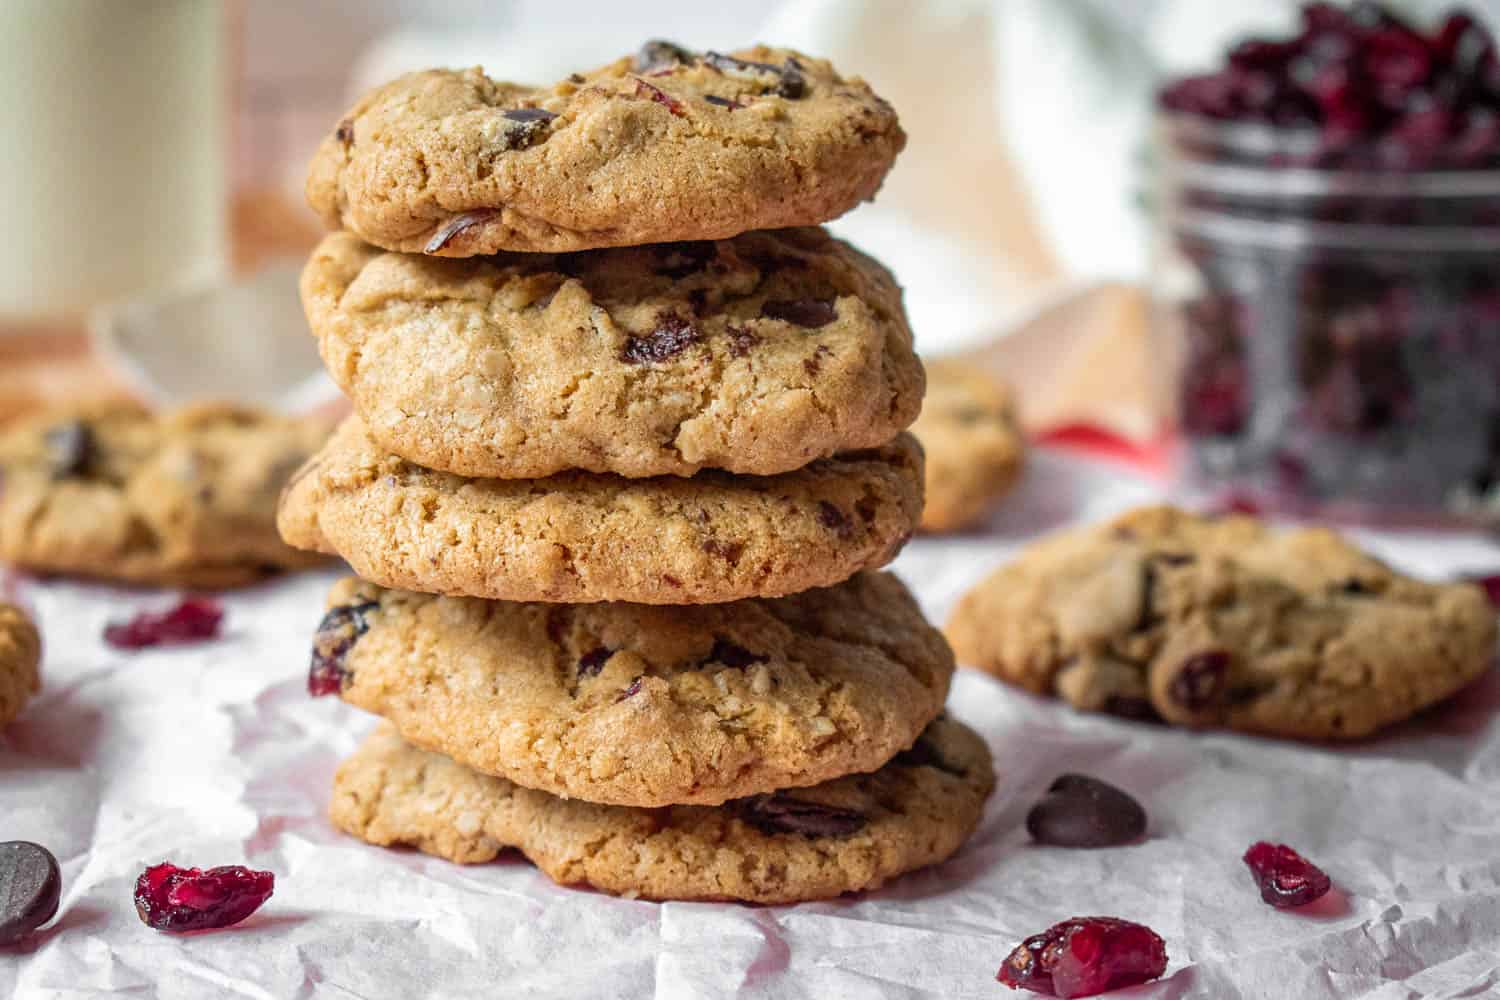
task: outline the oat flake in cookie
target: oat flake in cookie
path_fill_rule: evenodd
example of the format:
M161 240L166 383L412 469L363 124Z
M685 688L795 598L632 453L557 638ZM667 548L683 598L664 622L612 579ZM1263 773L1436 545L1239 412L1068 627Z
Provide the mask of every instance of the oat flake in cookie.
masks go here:
M331 229L345 229L378 246L404 252L462 257L499 251L550 252L728 237L751 230L818 224L835 218L873 196L906 140L893 110L860 79L841 77L827 61L763 46L727 53L695 53L661 41L606 66L541 88L494 81L478 69L424 71L402 77L366 94L331 131L314 157L307 185L308 201Z
M506 600L560 602L625 601L648 604L699 604L784 595L843 581L862 569L879 568L894 558L916 527L922 496L921 448L905 433L879 449L847 453L778 476L740 477L708 470L690 478L671 476L637 479L576 471L536 480L470 479L421 468L392 455L374 442L358 417L351 417L293 480L282 499L278 521L283 537L295 546L341 555L364 580L399 589Z
M885 268L817 227L745 234L731 240L671 244L560 255L514 253L454 261L381 251L346 233L329 235L315 251L302 276L302 295L327 368L352 399L374 439L417 464L462 475L528 479L573 469L630 476L689 475L707 467L756 476L787 472L834 453L883 445L913 421L922 404L923 379L897 285Z
M868 572L836 586L778 599L678 607L614 603L552 605L444 597L385 589L350 578L334 586L311 672L321 679L338 670L333 690L346 701L392 720L406 740L482 771L558 795L603 803L648 807L723 801L875 770L911 745L942 708L953 669L951 650L902 584L890 574Z
M41 683L39 667L41 652L40 636L35 626L20 609L0 601L0 728L6 726L18 716L31 696L40 691Z
M1363 738L1447 697L1489 669L1495 652L1496 617L1482 589L1469 584L1432 584L1402 576L1326 529L1276 531L1247 516L1199 517L1166 506L1137 510L1105 524L1065 532L1032 547L966 595L946 627L960 664L973 665L1038 693L1058 695L1078 708L1198 727L1220 727L1275 736L1313 740Z
M588 884L606 892L655 899L692 899L782 903L828 898L847 892L876 888L898 875L948 859L976 827L995 781L988 748L972 730L943 716L929 726L914 748L873 773L845 777L807 788L735 800L716 807L682 805L644 810L563 799L482 774L404 743L391 725L381 725L337 772L330 813L335 826L374 845L408 845L459 863L483 863L514 846L559 884Z
M283 417L249 407L205 403L158 415L132 403L101 403L57 410L21 422L0 435L0 560L33 572L97 578L145 585L217 588L251 583L277 571L313 565L325 561L282 543L274 522L278 493L289 476L328 437L329 427L319 420Z

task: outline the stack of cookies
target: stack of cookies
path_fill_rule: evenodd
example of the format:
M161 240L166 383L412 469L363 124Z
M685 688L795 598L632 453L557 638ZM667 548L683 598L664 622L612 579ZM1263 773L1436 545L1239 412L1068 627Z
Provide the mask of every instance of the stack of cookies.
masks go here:
M922 452L908 433L925 389L897 285L881 265L816 227L873 195L905 141L893 111L860 80L841 78L827 62L764 47L724 56L653 41L635 55L545 89L495 82L478 70L417 72L367 94L322 145L312 167L308 198L333 228L304 271L303 299L325 362L357 411L284 491L278 525L289 544L344 557L360 576L337 584L315 642L310 684L388 720L337 773L331 814L337 826L374 844L407 844L464 863L516 846L553 878L635 896L791 902L866 888L951 855L975 827L994 780L985 743L942 711L955 661L897 579L880 571L917 528L922 509Z

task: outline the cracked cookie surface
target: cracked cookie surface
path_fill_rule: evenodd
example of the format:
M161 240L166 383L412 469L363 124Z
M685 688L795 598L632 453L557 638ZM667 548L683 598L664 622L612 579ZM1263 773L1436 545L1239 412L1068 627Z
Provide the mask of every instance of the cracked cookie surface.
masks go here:
M385 589L351 578L334 586L319 643L319 667L330 669L322 634L339 634L355 608L361 624L352 641L342 643L337 662L343 700L393 721L406 741L475 769L563 797L628 806L705 805L875 770L909 746L941 710L953 671L952 653L903 585L892 575L869 572L833 587L780 598L678 608L614 603L554 605L443 597Z
M910 429L923 446L925 457L925 503L921 525L923 532L954 532L975 526L1014 488L1024 466L1024 441L1009 388L989 376L954 361L928 364L927 395L921 413Z
M330 813L335 826L374 845L408 845L461 864L489 862L507 847L518 848L549 877L562 884L586 884L610 893L654 899L693 899L785 903L834 897L843 893L876 888L898 875L948 859L976 828L995 780L988 747L971 729L945 716L933 722L913 747L874 773L844 777L808 788L736 800L717 807L684 805L647 810L563 799L485 775L404 743L391 725L382 724L337 771Z
M381 251L348 234L331 234L315 251L302 276L303 301L329 371L351 397L375 440L418 465L470 476L529 478L575 469L629 476L690 475L706 467L759 476L789 471L837 452L879 446L910 424L921 406L924 382L896 283L881 265L817 228L749 233L731 240L605 250L566 255L510 254L449 261Z
M158 415L130 403L107 403L58 410L31 418L0 434L0 560L30 571L149 585L215 588L251 583L277 571L313 565L326 561L282 543L275 529L276 500L283 482L328 437L330 426L318 420L282 417L248 407L205 403Z
M666 43L652 43L641 52L541 89L492 80L480 70L433 70L406 75L366 94L320 145L306 183L308 202L331 229L344 229L386 249L460 257L497 251L550 252L729 237L746 231L823 223L872 197L906 141L893 109L858 78L842 78L827 61L764 46L724 54L688 52Z
M31 696L38 692L41 686L40 670L41 642L37 629L21 609L0 601L0 730L17 717Z
M620 601L649 604L711 604L751 597L777 597L843 581L859 570L877 568L893 559L915 528L921 509L922 461L919 445L906 433L879 449L842 454L778 476L742 477L708 470L690 478L671 476L639 479L573 471L535 480L471 479L421 468L390 454L370 437L359 417L350 417L326 447L294 476L281 500L278 524L288 544L342 556L360 577L384 586L421 592L517 601L567 602Z
M1056 694L1078 708L1199 727L1220 727L1275 736L1315 740L1363 738L1445 698L1490 669L1495 650L1496 616L1482 589L1465 583L1432 584L1402 576L1326 529L1275 530L1247 516L1203 517L1156 506L1042 541L976 587L959 604L946 629L959 660L1041 694Z

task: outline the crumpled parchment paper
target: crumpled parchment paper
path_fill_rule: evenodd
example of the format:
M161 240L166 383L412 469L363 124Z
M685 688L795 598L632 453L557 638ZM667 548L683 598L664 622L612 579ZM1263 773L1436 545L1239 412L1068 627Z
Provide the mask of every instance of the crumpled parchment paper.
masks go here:
M1165 980L1120 995L1133 997L1400 998L1500 997L1500 675L1374 742L1350 748L1293 745L1220 734L1196 734L1081 715L966 671L955 682L950 708L989 739L1002 779L978 833L949 864L840 901L783 907L637 902L555 885L514 854L477 868L364 845L335 832L323 818L332 772L374 721L333 699L312 700L303 691L309 641L332 571L229 595L226 636L198 646L126 654L103 645L102 626L171 595L58 582L12 581L11 591L37 613L46 638L45 690L0 741L0 839L37 839L58 854L66 881L59 918L21 948L0 952L0 995L85 997L115 992L166 998L445 997L1010 997L992 977L1019 939L1071 915L1110 914L1148 923L1166 938L1171 963ZM896 565L937 621L964 590L1036 533L1153 498L1156 488L1111 468L1040 454L1021 493L984 536L914 542ZM143 866L166 858L183 865L248 864L277 872L276 896L235 929L178 937L151 932L134 915L130 888ZM1148 840L1119 850L1073 851L1031 846L1020 823L1030 802L1064 769L1093 773L1135 792L1152 816ZM1259 838L1287 841L1324 866L1338 888L1311 912L1280 913L1261 903L1239 855ZM1364 535L1397 564L1434 577L1500 567L1500 547L1476 537Z

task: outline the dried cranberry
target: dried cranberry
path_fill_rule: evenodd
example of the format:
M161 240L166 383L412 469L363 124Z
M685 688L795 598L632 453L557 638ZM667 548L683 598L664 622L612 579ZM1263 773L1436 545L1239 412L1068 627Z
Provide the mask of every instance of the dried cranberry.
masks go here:
M1325 873L1288 846L1258 841L1248 849L1243 858L1260 888L1262 899L1276 908L1289 908L1307 904L1325 895L1331 889L1331 881Z
M848 538L852 533L852 525L848 517L839 507L828 501L820 501L818 515L819 522L826 528L834 532L841 538Z
M859 811L794 798L784 793L778 792L739 800L736 811L744 821L765 834L801 834L812 837L844 837L856 833L866 825L867 817Z
M833 300L829 299L803 298L804 299L766 301L761 307L761 317L780 320L806 328L819 328L832 322L838 317Z
M1196 654L1186 659L1168 685L1168 693L1174 702L1191 711L1200 711L1217 702L1224 690L1228 678L1230 663L1229 654L1221 650L1212 650Z
M1492 605L1500 609L1500 574L1470 576L1466 580L1483 588Z
M353 604L337 606L328 611L320 623L314 637L308 677L308 693L315 697L339 694L350 674L344 663L349 652L370 627L369 613L380 606L377 601L364 601Z
M664 313L657 317L655 329L645 335L629 335L620 351L620 358L624 363L635 364L660 363L669 360L700 341L702 336L690 321L672 313Z
M738 358L746 356L754 347L760 343L760 339L758 335L747 329L730 325L725 329L730 341L728 350L731 356Z
M1160 978L1168 965L1164 941L1145 925L1110 917L1074 917L1026 939L1011 952L997 974L997 980L1006 986L1064 998L1086 997Z
M613 655L614 651L605 646L599 646L589 651L579 658L576 670L577 676L582 677L594 676L600 673L608 659Z
M164 612L140 612L127 623L111 623L105 627L104 638L109 645L124 649L137 649L160 645L186 644L219 637L224 611L217 601L204 597L186 597Z
M636 96L647 96L651 100L666 107L669 112L675 116L683 116L686 112L681 102L674 98L658 87L636 77Z
M166 861L148 868L138 877L134 892L136 910L142 921L154 929L173 933L226 927L238 923L253 913L274 893L274 873L234 865L202 870L195 868L182 869Z

